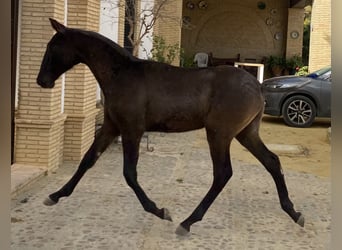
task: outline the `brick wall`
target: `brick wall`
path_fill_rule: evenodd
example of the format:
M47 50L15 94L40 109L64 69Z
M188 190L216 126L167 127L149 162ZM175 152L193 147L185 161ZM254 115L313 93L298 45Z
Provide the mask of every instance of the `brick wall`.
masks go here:
M19 82L18 105L15 122L16 135L15 138L14 161L18 163L28 163L32 165L44 166L50 169L56 168L61 163L63 147L62 138L65 117L61 112L61 81L57 79L55 88L51 89L43 89L37 85L36 79L47 43L54 33L47 18L51 17L62 20L64 16L64 1L43 0L38 2L34 0L23 0L21 3L21 28L19 55Z
M314 71L326 66L331 65L331 0L315 0L313 6L312 10L311 25L310 50L309 55L309 68L310 72Z
M46 46L54 33L48 18L52 17L63 23L65 12L65 2L52 0L22 0L21 4L20 27L19 69L18 104L15 121L15 138L14 161L17 163L44 166L49 170L56 168L65 160L79 161L94 139L96 108L96 81L89 69L83 65L76 66L71 72L66 74L65 85L64 114L61 105L62 81L59 77L53 89L44 89L37 85L36 80ZM99 27L99 21L100 1L94 0L68 0L68 26L77 27L97 31Z

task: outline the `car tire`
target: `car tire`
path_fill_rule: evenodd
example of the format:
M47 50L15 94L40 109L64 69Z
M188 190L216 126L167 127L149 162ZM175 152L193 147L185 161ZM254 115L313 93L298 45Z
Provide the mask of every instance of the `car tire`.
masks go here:
M284 121L288 126L295 127L299 127L303 128L306 127L310 127L315 119L316 113L316 107L312 100L307 97L298 95L297 96L293 96L287 99L284 103L282 109L282 113Z

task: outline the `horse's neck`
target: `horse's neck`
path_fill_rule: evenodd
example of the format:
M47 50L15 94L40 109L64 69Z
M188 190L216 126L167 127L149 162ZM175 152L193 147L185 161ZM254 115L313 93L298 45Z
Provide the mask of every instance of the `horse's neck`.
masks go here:
M103 37L97 35L93 33L82 33L82 39L79 39L78 47L79 55L81 59L81 63L83 63L87 65L93 73L101 85L100 81L101 81L104 76L103 72L107 71L107 73L112 72L116 70L120 70L121 66L126 64L130 62L133 58L127 53L118 45L111 41Z

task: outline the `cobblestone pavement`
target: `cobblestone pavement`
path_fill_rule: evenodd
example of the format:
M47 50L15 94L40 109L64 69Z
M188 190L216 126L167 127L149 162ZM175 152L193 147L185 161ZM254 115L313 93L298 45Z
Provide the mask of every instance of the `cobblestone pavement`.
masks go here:
M122 174L122 150L120 145L114 144L109 147L93 168L88 171L69 198L62 199L57 205L50 207L44 206L42 202L48 194L61 187L71 177L77 166L73 164L64 164L54 173L41 179L32 185L28 191L24 192L12 200L12 249L24 250L35 249L114 249L134 250L201 249L213 250L218 249L273 249L329 249L331 216L330 187L329 179L284 169L290 196L298 211L302 211L306 220L304 229L297 225L281 210L273 181L264 168L256 161L255 165L246 165L233 158L233 177L208 211L202 221L193 225L189 236L176 236L175 230L179 223L189 215L208 191L212 180L212 166L203 130L193 132L178 134L166 134L152 133L149 138L154 148L154 152L148 152L142 144L138 169L139 181L149 196L161 207L167 207L171 213L174 222L162 220L144 211L134 193L126 184Z

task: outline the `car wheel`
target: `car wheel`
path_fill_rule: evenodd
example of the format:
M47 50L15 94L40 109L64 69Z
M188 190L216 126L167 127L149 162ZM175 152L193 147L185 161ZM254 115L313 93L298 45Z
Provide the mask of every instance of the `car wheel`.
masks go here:
M314 103L308 98L304 96L293 96L286 100L283 105L282 111L284 122L288 125L294 127L310 127L312 124L315 118L316 114L316 107Z

